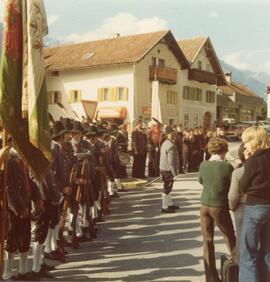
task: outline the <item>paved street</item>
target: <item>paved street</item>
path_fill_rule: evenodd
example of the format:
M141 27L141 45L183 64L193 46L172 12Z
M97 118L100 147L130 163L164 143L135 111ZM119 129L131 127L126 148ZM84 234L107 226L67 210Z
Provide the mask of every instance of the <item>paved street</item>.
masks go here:
M182 176L176 183L174 191L175 202L182 207L176 214L160 214L161 183L159 182L150 187L133 189L121 194L121 198L113 201L111 211L111 215L106 218L106 222L100 225L101 229L98 239L92 242L84 243L78 251L72 252L68 255L67 263L59 265L54 274L59 280L66 281L76 280L81 281L85 280L94 281L203 281L202 244L202 238L200 233L199 212L201 187L197 182L197 174L190 174L186 176ZM217 265L220 265L219 256L227 250L218 231L215 238L216 242Z

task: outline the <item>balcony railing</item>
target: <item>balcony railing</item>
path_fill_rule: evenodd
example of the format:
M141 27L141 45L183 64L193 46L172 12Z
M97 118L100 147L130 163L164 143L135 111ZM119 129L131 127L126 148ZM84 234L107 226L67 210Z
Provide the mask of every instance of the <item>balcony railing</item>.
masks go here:
M197 69L189 69L188 75L188 79L210 84L216 84L217 82L216 74L214 73L203 70Z
M151 81L156 80L162 83L169 84L176 84L177 82L177 70L172 68L164 67L160 67L150 66L149 69L149 78Z

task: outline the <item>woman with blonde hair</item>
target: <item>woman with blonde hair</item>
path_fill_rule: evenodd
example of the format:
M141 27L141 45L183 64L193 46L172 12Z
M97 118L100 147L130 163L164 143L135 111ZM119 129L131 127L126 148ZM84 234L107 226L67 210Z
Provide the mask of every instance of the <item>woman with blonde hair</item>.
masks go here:
M245 193L247 196L243 222L240 241L240 267L239 278L240 282L269 281L270 263L270 249L265 247L267 243L269 246L269 237L266 242L262 240L262 236L265 236L268 227L270 223L270 174L269 170L270 166L270 140L268 134L263 128L257 126L253 126L246 129L242 135L242 139L245 144L245 148L249 152L250 156L245 163L244 168L244 173L240 181L240 192ZM265 270L262 275L261 267Z
M203 252L205 272L207 282L221 282L216 267L214 240L214 226L216 224L222 233L231 255L234 260L235 258L235 252L236 240L232 220L229 212L228 199L228 195L233 168L231 164L225 161L225 156L228 150L228 144L226 140L216 137L212 137L208 143L208 151L211 155L210 159L202 163L199 170L199 181L203 186L203 191L201 197L201 206L200 213L201 227L203 238Z

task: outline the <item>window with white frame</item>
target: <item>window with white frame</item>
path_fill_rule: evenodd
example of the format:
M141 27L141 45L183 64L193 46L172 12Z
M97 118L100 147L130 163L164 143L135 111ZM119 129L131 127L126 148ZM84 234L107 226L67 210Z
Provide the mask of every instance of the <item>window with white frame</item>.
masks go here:
M81 102L81 91L79 90L70 90L68 94L68 101L70 104L73 103L77 103Z
M159 57L158 62L158 66L161 67L165 67L165 60L164 59L160 59Z
M105 101L109 101L109 88L104 88L103 92L104 90L103 95L103 100Z
M152 66L155 67L157 66L157 58L156 57L152 57Z
M213 91L206 91L206 102L209 103L215 103L215 92Z
M49 92L48 93L48 104L54 104L61 103L61 92L59 91L51 91Z
M169 91L171 90L167 91L167 104L176 105L177 103L177 92L175 91Z
M194 127L197 127L198 125L198 114L194 114Z
M117 90L117 100L121 101L125 100L124 93L124 88L122 87L118 87Z
M187 128L189 127L189 115L190 114L186 113L184 115L184 127Z
M60 103L61 103L61 92L59 91L53 91L52 94L52 102L53 104Z
M175 123L175 119L171 118L169 118L168 123L171 128Z

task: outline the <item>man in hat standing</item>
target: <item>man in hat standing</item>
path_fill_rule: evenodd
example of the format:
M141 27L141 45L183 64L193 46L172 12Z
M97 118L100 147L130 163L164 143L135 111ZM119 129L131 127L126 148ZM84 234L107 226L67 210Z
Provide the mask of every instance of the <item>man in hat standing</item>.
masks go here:
M56 121L53 123L52 136L52 172L54 176L57 189L62 195L66 194L70 194L72 190L68 184L66 179L65 166L65 160L63 151L63 147L65 143L65 135L67 132L63 125L60 121ZM51 221L45 243L45 248L44 257L55 260L60 260L60 255L58 251L57 252L58 247L57 242L59 230L60 210L59 205L55 212L56 212L54 220Z
M172 200L171 193L175 179L179 172L179 167L178 154L177 149L175 144L177 136L176 132L172 128L168 126L165 128L166 138L161 147L160 164L160 170L163 182L162 204L161 213L174 213L179 207L173 204Z
M86 138L89 143L93 158L92 159L93 163L92 167L93 169L91 174L91 178L94 185L94 204L92 208L92 217L94 221L94 222L103 221L101 207L101 187L102 183L101 182L102 175L100 171L101 165L101 158L102 152L101 154L102 144L100 140L99 141L99 136L102 132L98 132L98 128L96 126L92 125L87 129L85 134Z
M33 255L33 263L32 267L31 280L38 280L43 277L48 278L55 278L50 274L46 272L54 269L54 267L46 265L42 257L43 251L43 245L48 234L50 226L58 222L59 218L59 203L61 196L60 192L57 187L54 175L51 168L45 173L42 182L38 181L32 177L33 180L36 184L39 189L41 195L44 203L44 208L36 208L33 214L33 218L35 222L33 246L32 245Z
M147 137L143 130L142 122L143 121L139 120L136 125L135 129L132 133L132 144L133 158L132 177L137 178L145 178L145 166L147 150Z
M148 176L151 177L157 177L160 175L159 168L160 152L161 132L160 133L161 124L157 122L157 121L153 119L149 124L150 129L149 130L147 136L148 157Z
M7 179L6 188L7 192L9 228L6 239L6 250L5 267L3 275L4 280L14 279L21 281L29 278L28 267L28 253L30 248L31 232L31 220L30 216L31 212L31 201L34 201L35 207L39 209L44 209L42 199L39 190L35 184L30 178L28 169L26 165L20 157L17 151L12 147L9 152L9 157L7 163ZM14 255L18 252L20 257L18 277L13 277L12 268L13 270Z
M76 159L75 170L75 180L74 187L76 187L74 190L75 193L74 198L76 200L75 207L77 212L70 214L70 223L75 222L76 230L71 231L75 232L80 242L87 241L90 239L83 233L83 226L85 230L89 229L90 224L92 224L91 209L94 205L93 185L92 184L91 175L93 171L93 156L91 151L89 142L83 139L83 128L79 121L75 121L71 130L72 138L71 142ZM81 227L78 211L80 203L83 213L83 224ZM81 188L80 191L78 190L80 185ZM73 218L75 213L76 218ZM71 229L75 228L71 226Z

